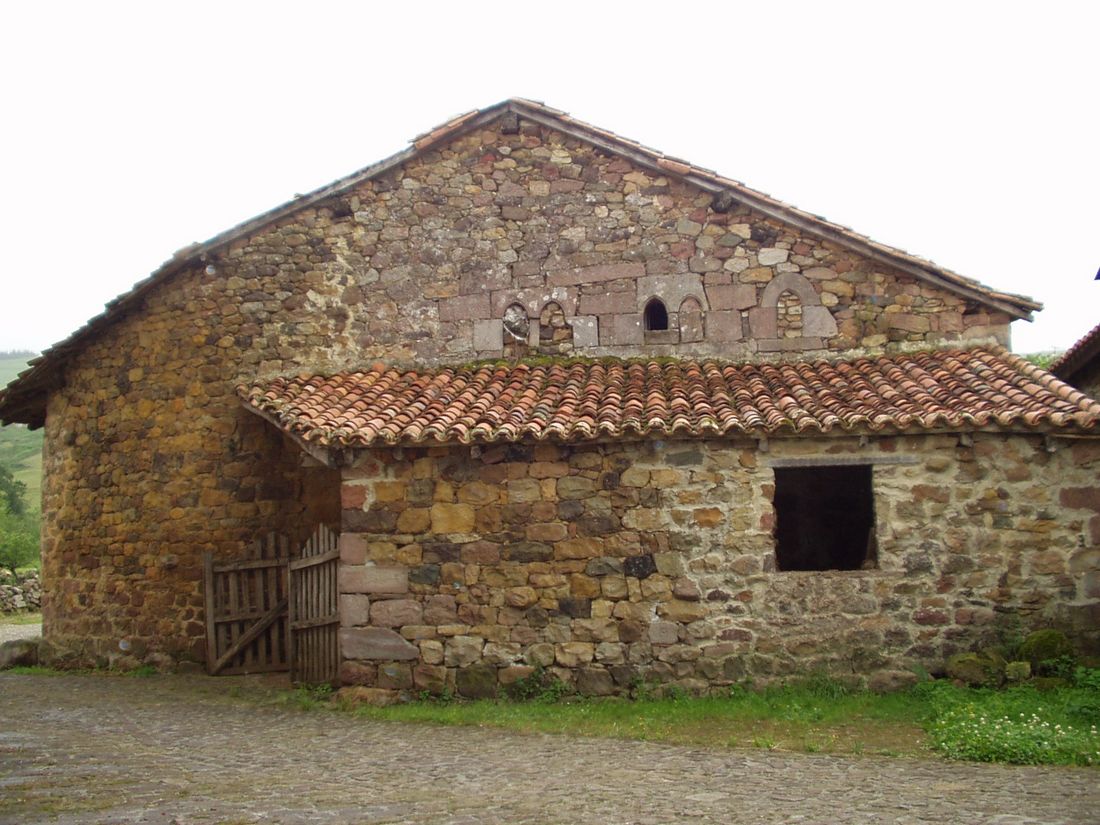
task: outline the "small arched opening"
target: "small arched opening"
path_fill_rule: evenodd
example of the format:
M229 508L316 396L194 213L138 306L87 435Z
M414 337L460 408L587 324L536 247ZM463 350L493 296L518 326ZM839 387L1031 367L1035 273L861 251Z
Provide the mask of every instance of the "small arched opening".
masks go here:
M667 309L663 301L657 298L653 298L645 306L643 315L644 323L644 329L647 331L665 331L669 329L669 317Z
M544 306L539 318L539 352L543 354L565 354L573 351L573 328L568 324L563 308L556 302L551 301Z

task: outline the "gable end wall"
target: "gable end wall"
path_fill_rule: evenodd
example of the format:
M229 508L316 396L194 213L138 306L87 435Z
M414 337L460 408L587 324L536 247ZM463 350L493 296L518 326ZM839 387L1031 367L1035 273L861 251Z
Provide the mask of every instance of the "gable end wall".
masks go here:
M494 127L466 135L320 207L304 211L209 258L215 274L200 268L183 271L151 290L142 303L73 356L47 405L43 542L45 635L59 648L86 659L114 652L123 637L142 650L203 657L200 559L206 550L228 560L270 529L302 537L319 521L335 522L337 482L331 473L303 467L300 452L236 402L234 385L277 375L359 368L378 360L400 365L455 363L496 356L504 310L514 301L534 309L552 298L566 315L573 353L581 355L688 354L731 358L799 357L855 348L873 353L887 346L1008 337L1008 318L969 307L959 298L738 207L722 215L709 209L710 197L668 177L654 175L553 131L524 122L519 134L503 135ZM648 341L639 321L644 302L655 293L668 299L674 335ZM792 282L802 320L781 334L777 307L767 287L779 278ZM689 332L679 333L681 305Z

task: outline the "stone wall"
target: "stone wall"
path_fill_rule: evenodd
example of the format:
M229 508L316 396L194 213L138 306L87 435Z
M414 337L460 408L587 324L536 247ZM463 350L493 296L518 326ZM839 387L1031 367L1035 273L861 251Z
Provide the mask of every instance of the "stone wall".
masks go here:
M234 385L276 375L358 368L379 360L399 364L456 362L503 353L502 321L511 305L527 313L529 339L513 341L516 347L579 353L719 353L726 357L762 357L779 352L883 346L1007 336L1007 319L748 211L713 212L705 194L524 122L518 135L487 129L465 136L318 208L304 209L173 276L67 360L47 406L43 501L44 622L47 639L81 659L105 655L123 639L175 655L204 657L201 553L231 558L259 535L273 529L300 537L335 514L337 481L326 471L303 467L299 451L238 405ZM644 303L656 295L667 301L670 329L648 335L639 324Z
M839 675L895 674L917 664L935 671L947 656L1042 626L1063 626L1089 651L1100 645L1100 444L1058 442L1050 453L1039 437L979 435L972 444L953 435L880 439L861 449L857 439L775 440L765 454L750 442L662 442L569 447L439 448L374 452L344 475L340 578L344 682L386 689L490 695L541 666L586 694L620 693L639 680L679 683L689 689L824 670ZM776 571L773 463L808 458L872 463L878 554L874 569L819 572Z
M8 613L22 611L35 611L41 608L41 585L38 573L0 582L0 613Z

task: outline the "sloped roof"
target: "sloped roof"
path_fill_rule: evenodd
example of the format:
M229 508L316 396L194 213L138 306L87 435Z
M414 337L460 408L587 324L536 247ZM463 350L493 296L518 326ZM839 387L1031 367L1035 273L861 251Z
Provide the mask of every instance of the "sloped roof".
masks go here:
M613 359L494 364L407 372L377 364L367 371L280 379L237 388L245 405L302 443L320 446L359 447L429 443L486 443L531 440L578 441L675 435L685 437L744 435L903 433L968 430L1095 431L1100 417L1100 404L1045 372L1000 348L922 352L835 362L825 361L778 364L724 364L714 361Z
M464 133L483 127L509 112L536 122L660 173L676 177L712 194L730 196L771 217L843 246L872 259L1014 317L1028 320L1042 305L1028 297L997 291L907 252L881 244L840 225L794 207L738 182L573 118L566 113L533 101L516 98L463 114L415 138L407 149L242 223L202 243L187 246L133 288L108 303L103 312L89 320L84 326L30 362L30 368L0 393L0 423L21 422L40 427L45 418L44 395L63 381L59 371L65 359L109 326L140 306L141 299L152 289L183 269L198 265L234 241L257 232L305 208L317 206L420 155Z
M1081 370L1089 364L1100 357L1100 323L1087 333L1056 360L1048 369L1063 380L1069 381Z

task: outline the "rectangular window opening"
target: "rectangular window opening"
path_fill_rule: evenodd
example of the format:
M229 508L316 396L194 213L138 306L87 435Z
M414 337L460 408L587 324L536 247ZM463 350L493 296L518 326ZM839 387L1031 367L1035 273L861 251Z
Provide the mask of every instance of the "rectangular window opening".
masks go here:
M872 469L870 465L776 468L774 505L776 514L775 534L777 566L780 571L811 571L868 569L877 567L877 554L872 486Z

